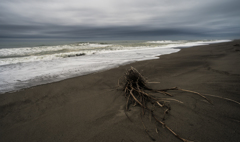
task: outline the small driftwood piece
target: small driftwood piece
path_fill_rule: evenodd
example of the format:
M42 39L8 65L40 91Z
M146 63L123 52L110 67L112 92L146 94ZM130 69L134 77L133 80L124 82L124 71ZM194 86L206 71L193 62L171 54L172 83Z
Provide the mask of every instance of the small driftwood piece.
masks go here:
M171 94L166 91L172 90L176 90L188 92L196 94L200 96L212 104L212 102L203 95L197 92L192 91L183 89L176 87L164 89L156 90L150 89L147 85L148 82L146 80L135 68L131 67L125 74L124 78L125 80L122 85L122 88L124 92L126 99L127 99L126 104L126 111L128 111L131 104L135 106L136 105L140 106L142 108L141 111L141 120L146 111L150 112L151 116L159 123L168 130L175 136L179 139L184 142L191 142L181 137L163 122L165 120L165 116L168 114L171 109L171 107L165 103L167 102L165 101L176 101L180 103L183 103L180 101L175 99L169 98L160 98L150 94L149 91L157 93L161 93L168 96L172 96ZM162 110L163 108L164 112L162 120L158 119L156 115L155 114L155 109L150 109L147 105L147 103L151 103L154 106L159 106ZM142 120L142 122L143 126L147 134L151 139L151 140L155 141L155 140L148 132L145 125ZM158 134L158 131L156 127L156 131Z

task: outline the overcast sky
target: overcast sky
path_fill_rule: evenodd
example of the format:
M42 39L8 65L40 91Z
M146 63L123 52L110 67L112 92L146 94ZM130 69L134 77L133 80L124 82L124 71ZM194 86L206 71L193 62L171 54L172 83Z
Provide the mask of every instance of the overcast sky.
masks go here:
M0 38L103 38L107 39L113 38L120 39L131 38L135 39L154 38L169 38L173 37L181 39L188 38L227 38L229 39L240 38L240 0L0 0Z

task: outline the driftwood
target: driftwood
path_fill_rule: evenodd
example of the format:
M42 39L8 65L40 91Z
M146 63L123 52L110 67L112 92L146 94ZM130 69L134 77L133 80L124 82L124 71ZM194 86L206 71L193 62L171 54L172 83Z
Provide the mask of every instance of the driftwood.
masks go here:
M152 89L146 85L148 82L146 80L135 68L131 67L125 74L124 79L121 86L124 92L126 99L126 111L128 111L131 104L135 106L136 105L140 106L142 108L141 113L141 120L146 111L150 112L150 116L154 118L155 120L172 133L176 137L184 142L191 142L181 137L169 127L164 123L165 117L171 109L171 108L167 103L166 105L166 101L176 101L180 103L183 103L180 101L175 99L169 98L160 98L150 94L149 91L157 93L161 93L172 97L172 95L166 91L172 90L176 90L193 93L198 95L206 100L211 104L213 103L203 95L197 92L192 91L183 89L176 87L164 89L156 90ZM155 109L147 107L147 103L151 103L153 106L157 106L163 109L164 113L162 119L157 118L155 114ZM151 140L155 141L155 139L151 137L147 130L145 125L142 120L142 122L143 126L147 134L151 139ZM131 121L127 114L125 113L126 115L129 119ZM156 127L156 131L158 134L158 131ZM118 80L118 85L120 86L119 82Z

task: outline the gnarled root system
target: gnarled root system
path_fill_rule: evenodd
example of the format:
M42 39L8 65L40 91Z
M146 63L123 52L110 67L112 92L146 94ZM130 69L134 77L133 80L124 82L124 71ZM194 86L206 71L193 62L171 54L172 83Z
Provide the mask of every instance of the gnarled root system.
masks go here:
M189 142L189 140L184 139L177 134L170 128L164 123L165 117L171 109L171 107L167 104L165 102L170 100L175 101L182 103L181 101L171 98L163 98L157 97L147 92L150 92L161 93L172 97L172 95L166 91L172 90L176 90L188 92L196 94L200 96L212 104L213 103L209 100L203 95L197 92L192 91L183 89L176 87L164 89L156 90L152 89L147 86L147 82L146 79L134 68L132 67L125 73L124 80L121 86L124 92L126 99L127 99L126 104L126 110L127 112L129 110L129 106L132 105L136 106L137 105L141 107L141 120L143 115L144 115L146 111L150 112L151 116L159 123L172 133L175 136L179 139L185 142ZM162 119L156 118L158 117L154 114L156 113L154 109L148 107L147 103L151 103L152 105L157 106L163 109L164 111ZM148 136L154 141L155 139L151 137L146 128L142 120L142 122L143 126ZM156 131L157 133L157 128Z

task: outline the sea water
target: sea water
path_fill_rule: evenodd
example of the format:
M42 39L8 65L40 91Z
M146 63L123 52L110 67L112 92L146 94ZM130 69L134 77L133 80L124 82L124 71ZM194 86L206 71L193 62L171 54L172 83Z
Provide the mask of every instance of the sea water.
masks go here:
M69 78L88 74L116 67L125 64L137 61L156 59L161 55L177 52L181 49L176 47L189 47L231 41L229 40L210 40L194 41L180 40L176 41L168 40L160 41L134 41L102 42L74 42L69 44L51 45L46 45L36 46L32 45L27 47L23 45L7 46L9 45L0 46L0 93L10 92L42 84L54 82Z

